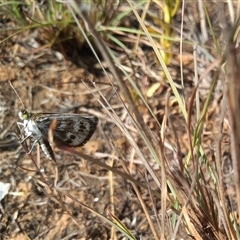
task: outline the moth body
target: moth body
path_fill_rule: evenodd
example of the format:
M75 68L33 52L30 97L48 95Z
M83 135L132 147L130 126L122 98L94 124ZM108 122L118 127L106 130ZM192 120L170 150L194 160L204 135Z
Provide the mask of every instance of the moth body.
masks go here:
M56 124L52 130L53 142L60 146L78 147L83 145L89 140L96 129L98 122L98 118L94 116L89 115L73 114L60 114L56 113L48 114L42 114L34 116L32 113L23 110L19 112L19 116L23 123L18 123L18 126L22 128L22 131L24 139L23 141L29 137L33 138L34 142L33 146L38 142L46 156L50 159L55 161L55 159L53 151L48 140L48 135L49 129L54 120L56 120Z

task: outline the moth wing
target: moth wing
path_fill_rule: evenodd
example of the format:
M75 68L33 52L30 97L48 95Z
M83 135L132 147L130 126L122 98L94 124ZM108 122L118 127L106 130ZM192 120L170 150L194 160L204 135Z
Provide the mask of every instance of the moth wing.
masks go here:
M37 118L36 122L40 131L46 136L48 136L48 132L51 125L55 118L57 122L55 127L53 130L53 139L56 143L72 147L78 147L83 145L89 140L96 129L98 122L98 118L94 116L83 115L73 114L69 115L51 114L52 115L47 115Z

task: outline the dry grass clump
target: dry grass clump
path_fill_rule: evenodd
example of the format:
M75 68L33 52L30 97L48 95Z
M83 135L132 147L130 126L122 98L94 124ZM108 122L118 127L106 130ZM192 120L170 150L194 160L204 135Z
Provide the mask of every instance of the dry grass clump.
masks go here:
M27 168L21 162L21 176L30 175L31 181L25 187L28 194L20 201L25 203L28 209L28 217L24 218L27 236L35 238L42 234L51 238L70 236L68 232L72 231L77 239L140 239L190 239L239 239L240 190L239 167L238 161L240 141L240 115L238 51L239 3L232 1L221 3L197 1L198 7L194 2L168 1L154 1L85 1L47 1L41 4L37 1L30 3L2 3L2 20L9 21L1 31L5 34L0 43L12 50L9 42L23 46L27 52L20 54L19 45L12 58L24 68L29 78L43 74L40 70L53 69L58 75L45 75L37 81L17 79L16 74L11 79L17 88L25 88L30 81L36 93L46 97L46 92L53 94L40 103L32 101L32 105L44 110L59 109L66 111L79 110L97 116L101 121L92 144L86 145L85 151L90 155L85 154L77 149L62 148L68 155L56 150L58 155L56 163L43 162L44 157L35 156L33 151L29 154L31 162L23 161ZM30 220L34 215L34 207L43 204L42 198L49 202L49 213L44 208L39 211L41 222L45 213L53 231L45 225L39 233L34 226L29 227ZM20 230L13 233L5 226L5 234L10 237L17 236ZM7 65L6 51L2 50L2 65ZM17 180L10 191L15 192L18 185ZM28 153L29 144L23 141L23 145ZM33 173L29 169L33 162L35 167ZM85 68L87 72L79 72L79 67ZM34 197L31 201L28 196L34 193ZM39 69L33 73L28 68ZM20 97L28 93L21 92ZM88 184L82 177L88 178ZM43 173L42 166L47 166ZM91 196L96 196L91 203ZM87 106L78 103L83 101ZM217 12L224 13L220 17ZM101 196L104 201L99 203ZM21 42L20 36L25 38Z

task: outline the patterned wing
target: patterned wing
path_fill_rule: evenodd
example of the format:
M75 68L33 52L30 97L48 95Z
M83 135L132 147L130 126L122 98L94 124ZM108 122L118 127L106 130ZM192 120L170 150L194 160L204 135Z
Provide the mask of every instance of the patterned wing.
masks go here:
M56 143L72 147L78 147L83 145L89 140L96 129L98 122L98 118L94 116L83 115L73 114L48 114L50 115L45 115L38 118L36 120L37 125L39 129L43 134L43 135L48 136L48 131L51 124L54 119L58 120L56 126L53 130L53 139Z

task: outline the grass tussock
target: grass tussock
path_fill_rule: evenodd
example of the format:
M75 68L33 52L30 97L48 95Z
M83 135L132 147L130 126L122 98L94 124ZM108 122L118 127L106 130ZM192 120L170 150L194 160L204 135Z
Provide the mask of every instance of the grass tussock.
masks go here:
M239 27L238 4L235 0L224 3L197 1L198 5L192 2L170 1L105 1L47 1L43 2L35 1L22 3L3 1L0 6L2 23L5 27L0 30L2 34L1 45L11 49L9 43L23 45L30 40L35 41L37 45L27 45L28 57L18 51L11 59L24 59L24 69L29 67L48 69L54 65L59 73L58 79L31 82L33 86L44 91L54 93L55 105L60 106L60 100L70 109L80 108L86 113L98 116L101 121L98 131L98 147L88 155L76 149L61 147L69 156L61 155L63 166L51 162L45 173L42 171L40 151L36 157L26 141L21 143L31 160L25 168L22 164L20 170L32 177L32 186L41 191L49 202L54 202L69 218L66 222L75 221L75 235L80 238L79 232L83 225L87 226L85 238L100 239L147 239L239 239L240 191L239 165L238 161L240 140L239 71L238 43ZM94 185L94 178L106 182L99 193L108 192L108 197L105 201L102 208L86 201L86 192L81 191L81 173L73 168L82 166L80 159L84 159L93 166L97 166L99 170L89 170L89 175ZM69 77L67 70L76 71L80 68L85 68L88 72L83 78L76 75ZM93 100L95 106L91 108L76 105L85 93L85 101ZM7 66L6 51L2 50L2 66ZM13 79L18 88L22 87L23 80ZM75 159L73 163L66 164L68 157ZM56 52L63 56L60 65ZM56 58L48 58L54 52ZM10 237L12 233L6 230L6 234ZM47 107L44 101L40 107ZM224 14L220 16L215 9ZM80 216L78 209L86 218ZM34 165L34 172L29 167ZM82 219L89 219L92 224ZM96 216L99 222L92 219ZM121 202L126 202L123 208ZM54 210L48 216L54 215ZM57 236L55 232L50 236Z

